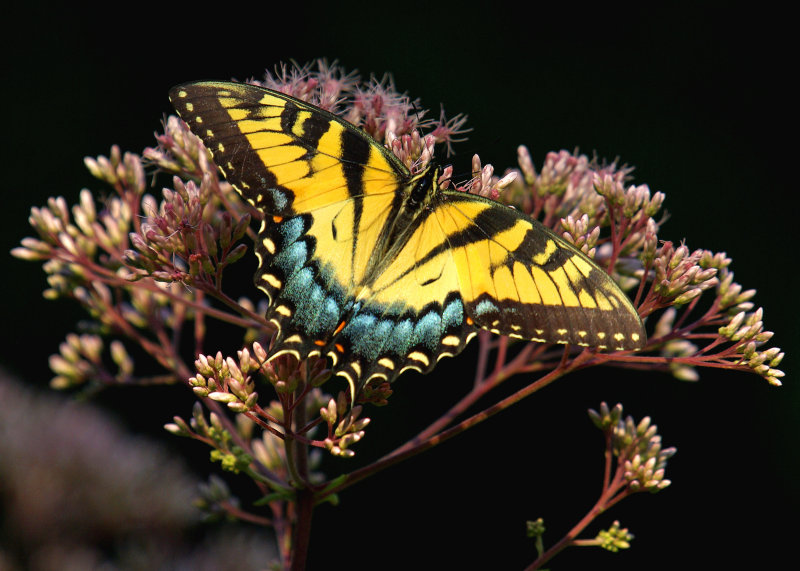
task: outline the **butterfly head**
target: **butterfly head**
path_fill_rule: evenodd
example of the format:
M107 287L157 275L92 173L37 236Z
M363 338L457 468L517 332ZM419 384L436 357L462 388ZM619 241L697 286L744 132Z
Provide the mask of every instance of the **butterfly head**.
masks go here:
M431 200L440 190L439 181L442 171L441 167L432 160L425 168L410 179L408 187L408 194L407 205L413 208L427 205Z

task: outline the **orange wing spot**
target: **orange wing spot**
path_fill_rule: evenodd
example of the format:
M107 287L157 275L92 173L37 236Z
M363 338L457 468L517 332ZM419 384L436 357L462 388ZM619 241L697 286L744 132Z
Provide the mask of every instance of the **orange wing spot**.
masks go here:
M474 325L474 321L471 317L467 316L466 320L467 324L471 326Z
M346 321L342 321L337 327L333 333L334 336L339 334L342 331L346 324Z
M316 340L315 339L314 344L318 346L323 346L325 345L325 341L321 340Z
M278 223L282 222L283 218L282 216L276 216L278 215L274 216L273 217L273 222L277 224Z
M343 345L337 343L336 345L335 343L335 347L339 353L344 353L344 349Z

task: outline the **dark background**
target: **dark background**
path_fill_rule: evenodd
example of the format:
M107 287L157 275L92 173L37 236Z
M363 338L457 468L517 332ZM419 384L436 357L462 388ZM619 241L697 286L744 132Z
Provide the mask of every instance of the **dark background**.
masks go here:
M779 568L792 551L800 505L796 369L798 345L795 236L796 184L795 104L796 48L789 40L787 16L760 2L751 13L676 5L646 13L607 5L592 11L572 5L525 14L504 4L411 7L398 3L356 8L340 3L322 13L300 3L278 13L266 2L251 10L229 4L190 14L124 5L117 17L104 19L88 9L29 10L9 18L4 36L3 112L4 220L0 249L7 252L32 231L25 225L30 208L57 194L74 203L81 188L104 190L84 169L82 157L108 153L112 143L135 153L155 143L152 134L170 108L165 94L172 85L189 80L258 77L281 61L327 58L367 75L391 72L399 89L419 98L427 109L469 114L470 141L456 145L455 172L467 172L474 151L501 170L515 165L516 145L527 144L538 167L548 150L576 149L636 166L635 180L665 194L670 218L659 237L729 254L738 283L758 290L756 304L765 306L765 324L788 355L780 368L787 372L785 387L775 389L755 375L702 370L700 383L685 383L657 374L593 370L565 379L431 453L417 457L342 494L340 506L319 508L312 538L311 568L522 568L534 558L533 544L523 536L525 520L544 516L550 543L573 525L594 502L601 483L602 440L584 413L602 401L622 402L628 415L654 417L665 444L679 448L667 471L674 484L660 495L637 495L602 517L590 533L618 518L636 535L630 550L617 555L573 548L554 561L553 568L571 568L594 563L635 570L645 565L739 567L752 562ZM40 266L6 257L3 280L0 364L30 384L47 390L47 358L81 315L72 305L40 298L45 282ZM382 454L436 416L453 393L468 387L475 348L426 377L411 374L398 381L389 407L372 412L373 424L356 452L364 461ZM187 442L162 436L161 426L174 414L189 415L191 402L183 388L110 391L97 399L136 431L164 438L176 451ZM206 450L191 450L188 455L201 476L219 467L204 465ZM152 408L150 391L161 391L175 406Z

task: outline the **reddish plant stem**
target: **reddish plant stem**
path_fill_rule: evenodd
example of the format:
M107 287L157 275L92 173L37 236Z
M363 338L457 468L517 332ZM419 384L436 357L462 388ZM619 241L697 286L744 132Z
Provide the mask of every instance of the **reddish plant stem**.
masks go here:
M589 524L601 514L626 496L626 493L620 493L623 487L623 471L621 466L617 466L613 479L609 481L609 477L613 460L610 443L610 433L605 456L604 479L604 486L600 497L594 505L575 526L556 543L544 552L530 565L524 571L534 571L538 569L566 548L578 542L577 537Z
M473 385L478 386L483 378L484 378L489 355L489 331L481 331L479 334L479 349L478 362L476 366L474 381Z
M573 544L577 536L601 513L606 509L603 503L603 498L601 497L588 513L565 535L558 542L548 549L529 566L525 568L525 571L534 571L540 568L540 567L566 548Z
M243 510L237 506L230 502L220 502L219 506L232 516L239 520L249 522L263 527L270 526L274 526L274 523L272 519L254 514Z
M311 489L305 488L297 491L296 496L296 503L295 523L292 538L291 571L305 571L310 539L312 513L314 505L314 495Z
M530 345L523 350L511 361L502 366L499 360L497 366L490 376L475 383L471 391L463 397L445 413L415 437L391 453L393 454L401 453L409 448L413 448L416 444L434 436L452 423L454 419L464 412L493 388L509 376L511 371L515 371L527 361Z
M609 487L611 478L611 469L613 462L613 454L612 447L613 431L609 429L606 433L606 447L604 455L605 464L604 466L603 491Z
M300 406L284 405L284 412L287 436L285 442L287 455L286 460L294 485L297 489L293 509L294 513L290 520L293 524L291 552L291 571L303 571L306 567L306 563L309 546L314 503L315 499L313 490L308 481L309 469L307 444L297 439L294 435L307 421L305 404L300 402ZM307 387L303 384L294 393L301 402Z
M372 464L354 471L348 475L341 484L325 491L330 494L337 493L372 475L406 459L429 449L447 440L484 421L543 388L570 371L584 367L593 354L587 351L583 351L565 368L558 368L546 374L536 381L484 410L473 415L451 428L438 433L430 427L417 437Z
M194 323L194 333L195 355L199 355L203 353L203 343L205 339L206 329L206 315L205 311L197 311ZM199 305L205 305L204 300L205 294L199 290L195 292L195 302ZM182 304L180 307L185 308Z

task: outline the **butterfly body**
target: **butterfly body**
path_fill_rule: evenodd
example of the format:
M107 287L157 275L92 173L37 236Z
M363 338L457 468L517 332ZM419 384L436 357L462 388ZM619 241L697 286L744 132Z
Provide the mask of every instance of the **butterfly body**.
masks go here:
M255 284L269 296L268 318L278 329L272 355L290 353L300 359L316 355L331 358L335 373L348 379L353 397L371 380L392 380L406 368L428 373L440 358L457 354L481 328L522 339L576 344L611 349L636 349L644 344L644 330L635 309L609 276L588 257L536 221L511 208L479 196L440 188L440 169L433 163L413 175L394 155L367 134L333 114L283 94L250 85L221 82L198 82L175 87L169 95L180 115L209 148L217 165L238 192L265 215L255 248L260 262Z

